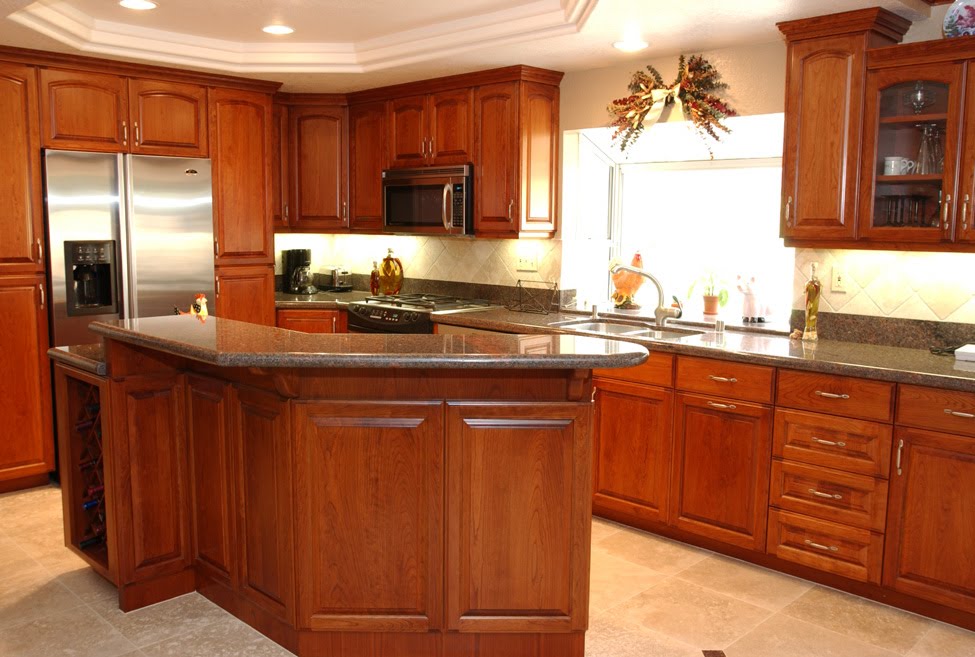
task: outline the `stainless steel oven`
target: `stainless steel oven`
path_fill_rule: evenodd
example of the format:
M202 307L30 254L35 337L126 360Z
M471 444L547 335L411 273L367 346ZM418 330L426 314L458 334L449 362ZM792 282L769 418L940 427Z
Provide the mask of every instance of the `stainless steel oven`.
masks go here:
M382 176L383 212L385 229L389 232L435 235L473 235L472 175L470 164L458 166L384 170Z

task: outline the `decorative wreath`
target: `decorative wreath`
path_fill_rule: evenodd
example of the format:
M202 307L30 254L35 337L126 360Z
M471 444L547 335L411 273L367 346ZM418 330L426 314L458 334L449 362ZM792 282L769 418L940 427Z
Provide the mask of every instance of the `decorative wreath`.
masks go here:
M681 54L677 79L669 87L664 84L661 74L652 66L645 67L649 73L638 71L634 74L628 87L631 95L613 100L607 108L614 118L611 125L616 128L613 139L618 142L623 153L640 136L645 128L654 125L659 119L665 107L675 104L681 108L686 118L692 122L711 153L709 138L720 142L719 131L730 134L730 129L722 123L725 118L738 115L736 111L715 94L726 89L728 85L720 81L720 74L702 55L694 55L687 59Z

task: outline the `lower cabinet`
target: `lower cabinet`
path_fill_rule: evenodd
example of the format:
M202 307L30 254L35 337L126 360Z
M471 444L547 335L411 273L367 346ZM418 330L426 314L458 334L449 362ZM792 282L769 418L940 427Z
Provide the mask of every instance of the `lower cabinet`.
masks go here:
M347 333L347 312L342 310L328 310L282 309L276 311L276 327L308 333Z
M671 506L671 521L679 529L738 546L763 551L765 546L771 447L772 409L761 405L682 393L677 393L675 420L675 451L673 481L675 499Z
M257 265L253 266L220 267L215 270L216 303L213 312L215 316L246 322L271 326L275 325L274 292L274 270L272 266Z

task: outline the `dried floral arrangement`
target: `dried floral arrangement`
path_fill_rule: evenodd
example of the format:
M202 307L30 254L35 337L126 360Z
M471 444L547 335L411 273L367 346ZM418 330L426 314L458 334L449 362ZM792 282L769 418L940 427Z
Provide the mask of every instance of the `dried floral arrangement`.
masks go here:
M630 96L613 100L607 108L614 118L611 125L616 128L613 138L624 152L641 135L645 128L654 125L659 119L664 107L676 104L681 108L686 118L692 122L711 152L709 138L720 141L719 132L730 133L730 129L721 122L726 118L736 116L737 112L716 94L728 88L726 83L721 82L720 75L716 68L700 55L694 55L687 59L680 55L677 78L671 86L666 86L659 72L652 66L646 66L647 72L641 71L634 73L629 86Z

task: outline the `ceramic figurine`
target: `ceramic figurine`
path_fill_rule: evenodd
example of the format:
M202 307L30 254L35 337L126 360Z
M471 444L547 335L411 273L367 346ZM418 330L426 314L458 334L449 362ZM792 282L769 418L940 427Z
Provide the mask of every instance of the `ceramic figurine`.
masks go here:
M634 298L637 292L645 281L644 277L632 272L622 270L611 275L612 281L615 289L611 297L616 308L626 308L637 309L641 306L635 303ZM634 255L630 264L635 268L643 269L643 262L641 254L637 251Z
M189 312L184 312L178 309L180 308L174 306L174 314L179 315L187 315L196 316L201 322L205 321L208 315L207 300L204 294L200 293L195 296L194 302L190 307Z
M950 38L965 36L975 35L975 0L955 0L955 2L949 7L944 19L943 30L945 37Z
M742 319L743 323L764 323L769 313L769 309L762 299L761 290L754 275L747 279L738 274L737 281L737 288L743 295L743 300Z
M383 260L379 270L379 285L381 294L392 295L397 294L401 291L404 274L404 269L401 261L393 255L393 249L389 247L387 256Z
M806 319L802 339L804 341L814 341L818 340L817 329L819 308L822 288L821 283L816 275L817 263L812 263L811 268L811 277L805 287L805 309Z

